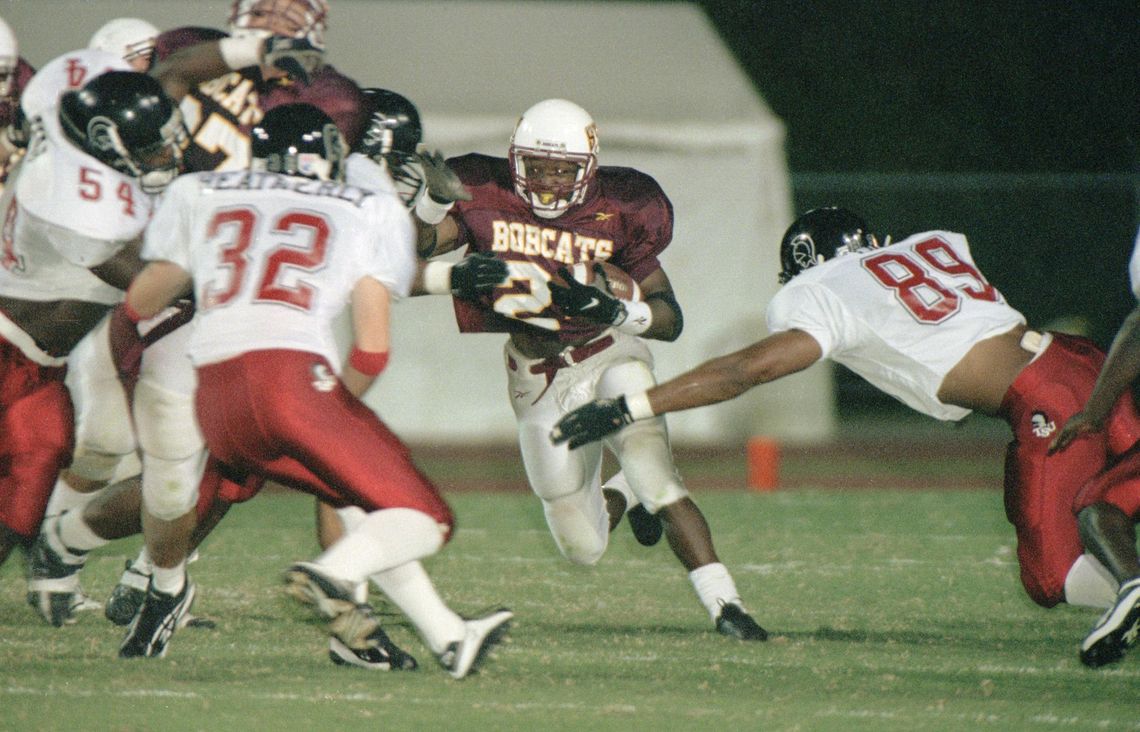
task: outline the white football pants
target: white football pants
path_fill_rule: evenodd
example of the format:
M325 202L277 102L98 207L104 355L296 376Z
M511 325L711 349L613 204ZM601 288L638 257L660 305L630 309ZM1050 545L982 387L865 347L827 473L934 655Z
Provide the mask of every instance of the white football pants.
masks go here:
M530 368L542 361L523 357L508 341L505 351L509 395L518 423L520 448L530 487L542 501L548 526L561 553L572 562L589 565L597 563L607 548L609 519L601 489L600 475L604 446L614 454L633 493L646 509L652 513L689 495L674 466L664 417L634 422L602 441L571 450L565 445L552 445L548 433L564 414L596 398L609 398L649 388L655 384L652 355L642 339L612 330L606 332L615 338L615 344L580 363L558 370L548 388L545 375L532 373Z

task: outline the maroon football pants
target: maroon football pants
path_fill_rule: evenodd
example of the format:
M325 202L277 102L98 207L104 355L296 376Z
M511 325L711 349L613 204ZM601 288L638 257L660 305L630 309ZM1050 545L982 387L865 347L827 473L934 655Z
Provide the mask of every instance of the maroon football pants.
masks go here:
M1020 373L1004 397L1001 412L1013 430L1013 438L1006 451L1004 508L1016 531L1020 576L1026 592L1036 603L1049 608L1064 600L1064 581L1073 563L1083 552L1076 517L1078 495L1086 484L1104 474L1114 457L1127 451L1140 436L1140 419L1127 393L1115 406L1104 431L1076 440L1064 450L1049 456L1046 451L1056 432L1072 415L1083 409L1105 358L1103 352L1087 339L1053 333L1052 345ZM1140 482L1129 490L1140 489Z
M0 523L20 536L31 539L38 533L44 512L60 471L70 464L74 445L74 412L69 393L64 383L66 367L46 367L31 361L14 345L0 338Z
M409 451L373 411L348 392L321 356L293 350L262 350L198 368L197 416L212 459L207 470L224 472L225 482L208 475L203 481L203 490L222 490L222 499L245 498L260 488L259 476L314 494L334 506L357 505L369 511L397 507L413 508L431 516L441 525L453 526L452 512L431 481L414 466Z

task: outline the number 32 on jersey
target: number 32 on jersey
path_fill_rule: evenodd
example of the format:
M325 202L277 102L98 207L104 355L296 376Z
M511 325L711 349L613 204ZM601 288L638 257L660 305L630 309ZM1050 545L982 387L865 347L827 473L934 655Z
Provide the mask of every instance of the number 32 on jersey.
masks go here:
M316 271L323 266L328 249L331 227L323 216L311 212L287 211L277 216L270 224L269 232L275 239L273 246L262 256L250 256L248 250L253 243L259 220L258 213L253 209L241 207L218 211L209 224L207 233L219 254L217 268L221 271L203 286L203 308L208 309L226 304L247 289L247 283L253 288L248 298L251 302L271 302L302 310L310 310L317 290L300 277L300 273Z

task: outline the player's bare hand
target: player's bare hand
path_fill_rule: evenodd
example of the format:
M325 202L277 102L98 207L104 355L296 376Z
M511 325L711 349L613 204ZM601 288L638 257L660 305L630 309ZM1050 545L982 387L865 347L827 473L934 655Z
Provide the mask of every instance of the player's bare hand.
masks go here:
M1075 440L1087 434L1098 432L1102 429L1102 425L1092 420L1083 412L1079 412L1068 419L1058 432L1050 444L1047 454L1051 455L1064 449Z
M472 200L472 195L452 169L448 166L442 153L438 150L431 152L421 148L417 153L418 160L423 170L427 186L427 191L425 195L430 195L437 203L445 204L460 200L467 201Z
M462 259L453 266L450 272L450 281L452 294L463 299L473 299L492 290L496 287L505 284L508 276L508 268L505 262L489 254L483 253L476 253Z
M569 448L573 449L601 439L634 421L627 407L625 396L614 399L599 399L579 407L561 418L550 433L551 441L555 444L568 443Z
M310 81L312 73L323 65L324 51L311 43L308 39L273 35L266 39L263 46L263 65L274 67L283 71L291 78L307 85Z

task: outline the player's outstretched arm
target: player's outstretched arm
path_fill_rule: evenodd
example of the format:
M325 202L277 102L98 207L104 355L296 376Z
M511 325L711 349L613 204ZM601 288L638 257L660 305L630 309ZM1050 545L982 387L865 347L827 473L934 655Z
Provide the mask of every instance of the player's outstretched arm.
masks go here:
M756 386L805 369L823 356L818 341L803 331L791 330L774 334L740 351L710 360L685 373L644 392L625 395L615 400L598 400L566 414L551 431L551 439L556 444L567 442L571 448L597 440L636 420L716 403L736 397Z
M200 43L180 49L159 63L150 72L163 86L167 94L178 102L200 84L240 69L255 66L273 66L307 84L309 79L307 69L314 65L314 56L319 60L323 53L306 40L277 36L264 37L244 36Z

